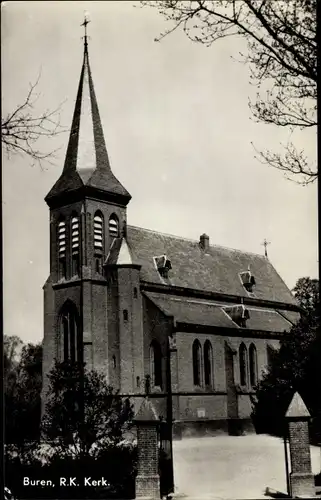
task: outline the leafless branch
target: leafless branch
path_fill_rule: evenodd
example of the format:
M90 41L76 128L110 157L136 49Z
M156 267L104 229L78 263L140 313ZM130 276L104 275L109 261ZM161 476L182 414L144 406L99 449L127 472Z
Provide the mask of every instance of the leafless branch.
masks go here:
M63 102L56 108L52 110L47 109L38 115L35 109L35 105L39 97L36 91L40 78L40 73L35 83L31 84L27 95L23 103L17 106L16 109L1 120L1 139L4 149L9 157L14 154L25 155L32 159L32 163L37 163L42 169L44 161L52 163L59 148L44 151L36 146L37 141L44 137L51 138L69 130L61 125L60 114Z
M283 172L286 178L304 186L314 182L318 178L318 173L309 162L303 150L298 151L291 142L284 146L283 147L285 151L284 155L267 151L262 152L257 150L252 143L252 145L258 155L254 157L259 160L262 164L266 164Z
M255 103L248 103L256 121L283 127L304 129L317 126L317 51L316 28L316 0L280 0L276 1L264 0L142 0L140 5L155 8L172 26L159 36L158 41L181 27L188 38L195 42L210 46L221 39L232 36L242 37L247 43L247 54L240 54L243 62L250 65L250 82L260 88L270 88L268 92L259 92ZM300 152L296 152L293 143L282 161L278 154L268 153L261 153L261 158L268 164L286 172L287 166L285 161L289 161L288 168L289 174L297 176L298 180L302 177L304 184L315 181L317 177L316 171L308 166Z

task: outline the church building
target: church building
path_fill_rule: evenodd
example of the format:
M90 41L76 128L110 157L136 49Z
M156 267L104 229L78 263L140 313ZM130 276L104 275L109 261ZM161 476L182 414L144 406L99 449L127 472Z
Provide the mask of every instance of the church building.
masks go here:
M48 388L48 374L55 360L85 361L87 369L93 368L104 373L109 384L121 394L131 395L135 408L147 390L160 416L166 417L168 396L170 392L174 424L183 434L198 428L230 430L250 428L251 398L262 372L268 365L270 356L300 316L300 310L292 294L265 255L244 252L211 244L209 236L202 233L196 241L126 224L131 196L114 174L107 151L89 62L87 36L85 36L83 61L68 145L62 174L45 198L50 210L50 274L44 286L43 402Z

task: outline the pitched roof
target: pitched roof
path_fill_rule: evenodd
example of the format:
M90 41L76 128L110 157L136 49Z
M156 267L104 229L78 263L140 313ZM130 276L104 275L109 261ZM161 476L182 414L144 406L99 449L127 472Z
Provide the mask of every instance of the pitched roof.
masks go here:
M128 265L133 265L134 263L132 257L131 252L125 237L119 237L113 239L112 243L105 261L105 265L117 265L121 266Z
M288 332L291 328L292 324L275 310L269 309L251 307L247 307L250 317L246 322L246 327L242 328L232 321L229 315L224 312L224 305L230 307L232 304L217 303L219 302L197 299L193 299L186 297L179 297L171 295L152 292L142 292L167 316L172 317L177 322L192 324L230 328L239 328L242 330L256 330L283 333L284 331Z
M87 46L85 43L84 56L73 117L69 140L63 172L60 177L46 197L46 201L68 191L72 191L85 185L94 188L122 197L128 202L131 196L114 175L111 168L106 147L90 67Z
M134 261L142 266L141 277L143 281L159 284L165 284L209 292L215 292L242 297L249 297L240 279L239 273L247 270L249 265L256 282L254 289L254 296L259 299L281 302L288 304L297 304L296 300L268 259L261 255L230 249L216 245L210 245L206 254L200 247L198 241L186 239L132 226L127 226L127 240ZM160 275L156 268L153 257L164 254L171 262L172 270L170 270L166 282Z
M286 418L309 418L310 414L304 402L298 392L296 392L293 397L291 402L286 413Z
M147 398L145 398L142 403L134 419L137 422L154 422L158 421L158 416L154 407L151 401Z

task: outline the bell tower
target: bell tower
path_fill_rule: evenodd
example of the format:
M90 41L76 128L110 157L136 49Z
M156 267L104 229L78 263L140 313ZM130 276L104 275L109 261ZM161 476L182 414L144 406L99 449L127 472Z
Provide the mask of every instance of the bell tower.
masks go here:
M83 24L85 31L83 60L67 150L63 170L61 175L45 198L50 211L50 274L44 286L44 327L43 398L48 386L47 375L56 359L84 360L88 368L94 367L105 372L107 376L110 368L108 337L108 325L111 319L107 317L108 303L108 274L104 265L112 247L116 241L120 242L126 233L126 208L131 196L112 172L104 137L89 61L87 34L87 25L89 21L86 18ZM111 311L116 318L117 312Z

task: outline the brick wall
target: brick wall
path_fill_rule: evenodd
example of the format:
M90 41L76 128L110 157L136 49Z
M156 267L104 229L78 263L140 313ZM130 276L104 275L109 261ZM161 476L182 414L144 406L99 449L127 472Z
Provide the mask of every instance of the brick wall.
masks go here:
M303 473L307 473L311 472L311 461L309 443L309 430L307 421L289 421L289 429L290 449L291 459L292 473L296 473L298 472Z
M229 347L237 353L233 357L234 381L236 385L240 385L240 374L239 351L240 345L243 341L248 351L251 344L254 343L257 354L257 360L258 376L260 377L267 364L267 343L272 343L266 339L258 339L230 337L215 335L200 334L181 332L177 332L176 336L178 376L178 391L191 392L195 392L195 396L179 396L180 419L198 419L198 408L204 408L206 417L210 419L227 419L227 396L223 394L205 395L210 389L204 387L204 374L203 377L203 387L194 387L193 381L192 346L195 339L198 339L202 348L202 357L204 352L204 345L207 340L211 342L213 353L213 384L212 391L227 393L225 349L225 343L227 340ZM249 419L252 411L251 401L248 394L237 394L237 403L238 407L237 412L238 418L245 419ZM279 341L272 341L274 346L278 346ZM204 360L202 360L202 372L204 369ZM247 389L250 390L250 383L248 379L248 385Z
M158 474L158 444L156 426L153 424L149 425L141 425L141 423L137 429L137 439L139 444L138 449L138 475L142 474L145 475L151 475Z
M155 424L140 424L137 428L138 455L136 485L136 498L143 497L156 498L160 498L160 483L158 471L158 443L157 432Z
M309 439L309 429L307 420L289 420L289 439L290 445L291 467L290 481L291 483L291 493L292 497L305 497L311 498L315 496L315 489L314 476L311 470L311 461Z
M206 420L210 419L219 420L227 418L227 408L226 395L215 395L198 394L191 396L179 396L180 420ZM204 417L199 417L199 411L203 409L205 413Z
M56 353L56 323L55 300L55 293L49 280L44 286L44 331L43 346L42 369L42 378L41 409L42 415L45 413L46 396L49 386L49 381L47 376L53 366Z
M93 367L105 374L109 381L109 369L108 356L109 344L108 333L107 310L107 290L106 283L102 282L101 284L95 283L88 283L88 290L90 294L88 298L86 296L86 301L91 310L90 313L90 334L89 341L91 338L92 344L92 361Z
M120 361L119 338L119 320L118 295L117 272L114 268L114 270L109 270L107 280L108 280L107 291L107 325L109 349L108 348L109 382L113 388L120 390Z
M50 276L44 287L44 332L43 355L43 379L42 402L44 408L45 402L45 397L48 387L47 375L52 367L57 351L59 340L59 315L61 308L67 299L71 300L76 306L79 316L83 318L83 340L86 344L84 348L84 359L88 369L94 367L104 373L117 389L119 385L119 378L113 373L109 378L112 356L109 352L108 336L110 323L116 328L111 328L111 339L112 347L109 351L117 353L119 367L119 343L116 335L118 316L111 315L111 321L108 325L108 314L110 310L107 295L108 291L106 281L95 269L93 238L93 221L96 210L100 210L104 217L104 233L105 237L103 257L104 261L110 247L111 241L109 234L109 218L112 213L116 214L119 220L120 233L126 220L126 208L91 199L87 199L51 210L50 215ZM80 225L80 245L79 249L83 275L86 279L82 285L82 299L81 296L81 287L78 279L71 280L71 238L70 230L71 218L73 214L78 214ZM59 288L52 288L58 282L57 265L58 260L57 241L58 222L60 217L64 217L66 224L66 256L67 280L60 282ZM82 315L80 309L81 302L83 307ZM86 213L82 212L85 205Z
M87 204L86 208L91 217L91 224L88 224L88 234L87 251L88 261L92 263L92 268L94 271L94 251L92 238L93 232L93 220L95 212L98 210L102 212L104 219L104 234L105 238L104 245L105 253L104 257L106 258L111 245L112 240L109 234L109 219L112 214L116 215L119 221L119 226L120 234L122 234L123 226L126 221L126 208L120 206L107 203L101 202L91 199L87 199Z
M71 300L75 305L79 313L80 310L80 287L79 283L73 287L69 287L65 284L62 288L56 289L53 288L53 284L49 279L44 286L44 327L43 350L43 357L42 370L43 374L42 401L42 412L44 412L46 403L46 397L49 386L48 375L52 367L57 356L61 350L62 341L61 336L59 320L59 314L62 307L67 299Z
M162 360L162 375L163 389L166 389L166 374L167 352L167 347L168 337L171 332L171 323L167 317L163 314L160 311L150 300L144 298L143 303L143 319L144 341L144 366L145 376L150 373L150 345L152 340L156 340L160 345L163 359ZM150 388L153 392L153 387Z
M132 267L118 267L117 275L118 279L118 297L119 319L119 344L120 366L120 389L122 393L135 392L140 392L142 381L144 377L143 366L143 338L141 296L134 297L134 288L136 288L138 295L139 275L139 269ZM128 312L126 318L124 316L124 311ZM136 383L139 379L139 385Z
M238 394L238 417L242 419L246 419L250 417L252 410L251 402L250 399L249 395L245 394L243 395Z

